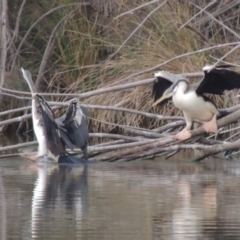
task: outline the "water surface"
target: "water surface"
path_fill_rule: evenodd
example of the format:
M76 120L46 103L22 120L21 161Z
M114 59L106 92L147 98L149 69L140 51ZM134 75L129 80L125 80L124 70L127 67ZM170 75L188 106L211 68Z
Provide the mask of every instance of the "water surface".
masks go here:
M72 167L53 164L45 164L39 165L20 158L0 159L0 239L11 239L109 239L139 240L154 239L240 239L240 164L238 160L228 161L219 159L215 160L210 159L200 164L195 164L179 160L136 161L125 163L106 163L82 165Z

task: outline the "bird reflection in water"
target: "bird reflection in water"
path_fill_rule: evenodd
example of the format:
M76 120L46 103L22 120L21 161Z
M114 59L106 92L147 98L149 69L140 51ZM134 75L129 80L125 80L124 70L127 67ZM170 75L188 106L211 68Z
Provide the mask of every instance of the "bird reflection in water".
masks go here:
M83 218L87 211L88 187L88 182L87 178L88 172L87 165L75 167L77 166L62 165L56 166L43 165L38 167L38 175L33 192L32 203L32 229L31 227L32 234L32 238L43 237L41 234L45 233L44 237L49 232L50 234L54 227L59 228L59 226L64 226L68 229L74 222L74 231L81 231L82 228Z

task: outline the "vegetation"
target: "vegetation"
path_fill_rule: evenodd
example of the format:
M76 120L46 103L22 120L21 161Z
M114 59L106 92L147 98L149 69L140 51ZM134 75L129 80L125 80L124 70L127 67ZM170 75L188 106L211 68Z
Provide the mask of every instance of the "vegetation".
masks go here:
M112 1L74 0L36 1L32 0L12 1L2 0L2 20L6 20L6 25L1 28L1 55L2 59L0 87L4 87L0 105L1 111L26 106L28 101L20 101L9 94L8 89L13 89L21 91L29 91L21 75L20 66L31 71L39 92L54 93L76 93L80 94L107 87L118 86L152 77L154 72L161 69L177 73L199 72L205 64L229 62L238 66L238 57L239 37L238 32L239 20L238 16L240 4L236 0L230 1L186 1L174 0L168 1L158 0ZM108 92L88 97L81 98L84 104L91 104L126 108L169 116L181 116L181 112L170 104L162 108L152 108L152 83L117 91ZM92 132L119 132L117 125L121 125L152 129L166 122L141 115L118 111L97 109L91 108L89 126ZM233 93L230 93L225 99L217 99L219 107L228 107L236 104L237 100L232 99ZM45 97L50 101L67 101L72 97L63 95ZM18 116L22 116L25 112L21 111L1 115L1 119L4 120ZM199 80L191 77L191 81ZM62 111L56 111L57 116ZM8 4L8 9L3 7Z

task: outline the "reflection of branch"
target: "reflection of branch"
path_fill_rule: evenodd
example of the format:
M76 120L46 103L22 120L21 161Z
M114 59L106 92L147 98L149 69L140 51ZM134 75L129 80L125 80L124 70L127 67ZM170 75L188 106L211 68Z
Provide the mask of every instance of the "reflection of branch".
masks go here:
M0 176L0 190L1 194L0 195L1 207L0 209L2 210L1 213L1 224L2 222L1 231L1 238L2 240L6 240L7 238L7 209L6 198L7 200L5 188L3 183L2 176Z

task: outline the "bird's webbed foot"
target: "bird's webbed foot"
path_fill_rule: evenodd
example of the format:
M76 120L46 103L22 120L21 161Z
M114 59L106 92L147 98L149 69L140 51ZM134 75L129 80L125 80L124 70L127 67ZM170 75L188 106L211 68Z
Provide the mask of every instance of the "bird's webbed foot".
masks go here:
M187 139L190 138L191 138L191 134L189 130L185 128L186 129L184 129L175 135L174 138L182 141Z
M214 117L212 120L203 124L203 127L207 133L211 132L212 133L216 133L218 131L217 122L216 124L216 120Z

